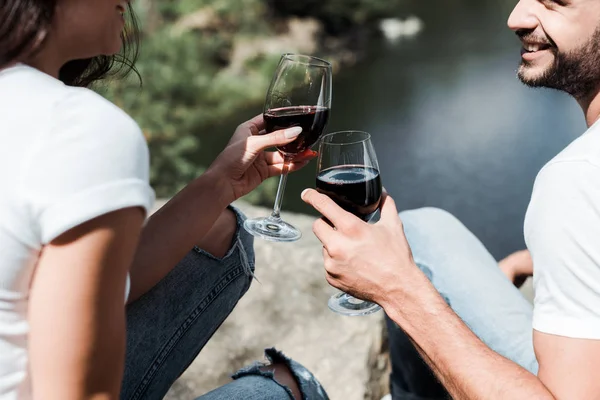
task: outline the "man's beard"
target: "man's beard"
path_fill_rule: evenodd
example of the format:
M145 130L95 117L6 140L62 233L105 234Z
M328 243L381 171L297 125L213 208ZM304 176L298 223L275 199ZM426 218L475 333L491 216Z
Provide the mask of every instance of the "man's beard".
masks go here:
M529 63L525 61L522 62L518 72L518 76L521 81L528 86L533 87L544 87L563 91L571 95L577 99L584 99L597 89L600 82L600 27L598 27L588 42L579 48L569 52L561 52L555 47L549 48L554 54L554 63L540 75L531 78L527 77L526 71Z

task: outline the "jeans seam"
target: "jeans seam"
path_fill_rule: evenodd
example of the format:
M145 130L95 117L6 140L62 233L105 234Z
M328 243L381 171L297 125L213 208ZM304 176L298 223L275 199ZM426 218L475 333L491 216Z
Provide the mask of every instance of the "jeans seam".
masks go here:
M163 347L146 373L140 384L130 399L135 400L140 399L146 391L150 382L154 377L162 364L176 346L177 342L181 339L198 318L226 288L240 276L243 275L244 267L240 265L226 274L213 288L209 294L203 298L201 302L196 306L172 336Z

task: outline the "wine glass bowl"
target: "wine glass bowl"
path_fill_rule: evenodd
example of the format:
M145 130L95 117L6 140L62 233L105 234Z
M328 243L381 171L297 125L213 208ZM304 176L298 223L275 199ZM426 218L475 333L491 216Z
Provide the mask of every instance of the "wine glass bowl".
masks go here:
M296 155L307 150L318 141L326 126L330 115L332 83L332 68L330 62L311 56L292 54L283 54L274 75L267 93L263 114L266 133L298 126L303 128L301 134L292 142L276 148L285 158L284 167L278 188L273 211L269 217L245 220L244 228L253 235L267 240L281 242L289 242L299 240L302 234L298 229L282 220L280 214L285 187L290 163Z
M371 221L376 214L380 206L382 194L382 183L375 151L369 133L358 131L342 131L323 136L320 143L316 182L316 190L328 196L340 207L366 222ZM377 304L357 299L345 293L341 292L329 299L328 306L335 312L345 315L355 316L371 314L382 309Z
M271 132L282 129L299 126L302 127L302 133L292 142L277 148L282 154L291 156L303 152L308 149L317 142L327 123L329 118L329 108L321 106L297 106L272 109L265 111L264 116L266 131Z

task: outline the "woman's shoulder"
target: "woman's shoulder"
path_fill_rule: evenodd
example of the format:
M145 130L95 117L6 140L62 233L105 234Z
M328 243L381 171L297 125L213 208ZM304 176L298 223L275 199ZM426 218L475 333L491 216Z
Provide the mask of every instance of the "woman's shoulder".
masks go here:
M65 86L65 89L61 96L54 103L52 113L55 126L62 127L74 124L81 127L85 130L93 130L123 134L128 132L137 135L141 133L139 126L129 115L117 106L99 94L89 89L83 88L69 87Z
M78 126L97 124L97 128L117 128L121 131L126 130L138 133L139 128L133 119L121 109L94 91L86 88L72 87L66 85L59 80L31 67L20 64L0 71L0 113L8 115L25 114L29 116L35 115L40 123L51 123L52 125L77 122ZM20 121L35 122L28 118ZM52 120L47 122L46 118Z

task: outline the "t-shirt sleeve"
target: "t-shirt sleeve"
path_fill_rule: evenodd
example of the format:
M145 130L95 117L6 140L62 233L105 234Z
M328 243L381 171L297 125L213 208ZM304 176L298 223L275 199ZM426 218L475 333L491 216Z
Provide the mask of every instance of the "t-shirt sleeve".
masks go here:
M534 283L535 291L533 328L540 332L573 338L600 339L600 167L586 161L568 161L551 164L542 170L537 178L532 198L533 209L528 210L526 236L528 246L532 253L534 264Z
M149 184L149 157L147 144L138 125L120 109L96 94L86 89L73 89L67 96L55 104L49 127L48 134L40 135L36 143L32 143L21 183L22 191L42 244L46 244L75 226L107 213L129 207L142 207L147 214L154 203L154 193Z

